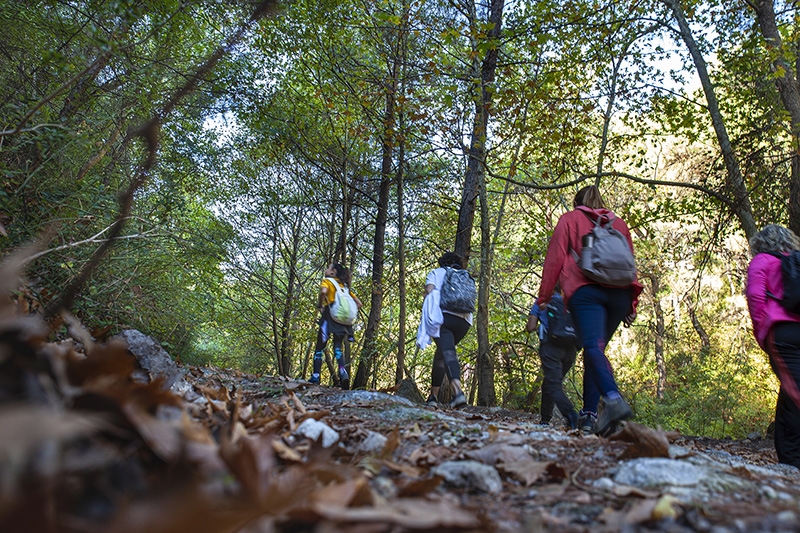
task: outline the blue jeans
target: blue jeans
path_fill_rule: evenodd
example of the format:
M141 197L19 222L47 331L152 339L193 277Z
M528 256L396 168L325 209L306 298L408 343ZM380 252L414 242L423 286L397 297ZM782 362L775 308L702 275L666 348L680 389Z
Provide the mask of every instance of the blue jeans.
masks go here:
M611 366L605 354L607 344L623 319L631 312L632 302L632 289L607 287L595 284L581 286L571 297L568 304L583 348L584 368L584 410L596 413L600 397L613 392L618 393L618 388L614 378Z

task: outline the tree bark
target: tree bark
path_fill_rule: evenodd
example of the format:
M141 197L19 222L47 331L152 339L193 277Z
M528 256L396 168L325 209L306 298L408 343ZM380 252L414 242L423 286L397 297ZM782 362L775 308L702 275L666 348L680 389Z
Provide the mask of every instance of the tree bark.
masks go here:
M757 229L748 193L741 171L737 157L733 149L718 103L714 87L707 70L706 63L695 40L684 14L679 0L661 0L663 4L670 8L679 27L680 35L686 46L692 58L706 98L709 113L722 154L727 173L726 186L734 201L733 213L738 219L741 227L748 239L756 233Z
M773 0L758 0L754 6L759 26L769 52L773 55L772 64L774 72L783 74L775 78L775 82L785 109L789 113L792 137L792 153L791 176L789 196L789 229L800 235L800 91L794 70L784 54L782 40L777 26Z
M395 57L390 76L386 83L385 109L383 125L381 179L377 205L372 264L372 288L370 310L364 336L364 340L356 374L352 384L354 388L366 388L370 372L374 371L377 358L376 338L382 309L383 295L383 278L385 254L385 235L388 217L388 207L390 192L396 117L396 93L398 85L399 58Z
M664 351L665 325L664 313L658 295L660 288L660 278L655 274L648 275L653 302L654 314L656 319L654 341L654 350L657 374L656 397L663 400L667 381Z
M689 316L693 327L701 341L701 356L710 353L711 345L710 338L702 324L697 317L696 306L692 299L687 296L686 301Z
M482 61L478 65L477 40L472 36L472 48L473 56L472 77L475 81L476 90L474 97L475 110L470 143L468 150L468 161L459 213L455 244L455 251L467 257L471 255L471 241L475 210L475 202L479 195L479 184L485 177L486 140L489 116L494 92L493 84L500 45L489 47ZM496 41L500 38L504 0L491 0L488 21L493 26L487 33L487 40ZM475 2L471 0L469 4L470 26L473 36L477 33L477 18Z

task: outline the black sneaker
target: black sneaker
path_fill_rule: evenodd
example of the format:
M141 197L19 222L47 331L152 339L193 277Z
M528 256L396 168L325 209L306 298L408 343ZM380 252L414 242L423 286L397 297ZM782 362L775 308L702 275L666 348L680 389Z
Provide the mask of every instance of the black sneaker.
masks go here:
M603 407L598 416L595 428L595 434L602 436L608 436L617 422L631 418L633 413L630 407L622 397L611 399L603 399Z
M338 376L339 374L341 388L344 390L348 390L350 384L349 375L347 371L344 366L340 366L338 372Z
M316 373L314 374L312 374L309 380L308 379L309 383L314 384L319 384L320 382L320 374Z
M579 417L578 426L583 433L589 434L594 433L595 428L596 424L597 416L594 412L580 410Z
M438 405L438 401L436 397L432 394L431 394L426 401L426 405L434 407Z
M467 403L465 396L462 391L462 393L457 394L453 400L449 403L449 407L454 408L460 407L466 405Z

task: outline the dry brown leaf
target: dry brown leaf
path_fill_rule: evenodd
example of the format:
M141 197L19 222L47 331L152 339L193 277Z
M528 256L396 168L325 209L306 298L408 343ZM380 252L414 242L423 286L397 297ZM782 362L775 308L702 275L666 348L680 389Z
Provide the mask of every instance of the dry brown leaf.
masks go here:
M297 451L286 444L279 437L272 440L272 447L281 459L294 462L303 462L303 457Z
M296 410L301 414L306 414L307 410L300 399L296 396L294 392L289 391L289 397L293 404Z
M331 483L324 487L315 491L312 495L312 508L316 509L323 508L330 506L347 507L354 505L360 506L372 504L374 500L367 479L362 476L357 478L347 480L337 483Z
M323 509L316 509L319 514L331 520L361 523L368 522L386 523L413 529L454 528L477 528L481 524L476 516L469 512L444 501L433 502L426 499L406 498L390 502L386 506L347 508L329 506Z
M88 436L109 425L101 416L56 410L49 407L26 404L13 407L7 407L0 409L0 456L7 458L18 458L22 454L35 452L42 442L57 443L71 439L77 436Z
M390 459L399 445L400 441L399 429L396 426L395 428L387 439L387 440L382 450L379 455L379 458L384 459Z
M386 459L382 459L384 460L379 460L380 464L394 471L402 473L410 477L414 478L419 477L423 472L418 468L393 461Z
M623 429L610 437L609 440L616 440L633 443L620 454L619 459L628 459L642 457L669 457L669 442L663 430L659 429L655 430L634 422L626 422Z
M183 442L180 432L180 428L170 423L160 420L130 403L125 403L119 407L151 450L159 457L168 462L175 461L183 449Z
M527 487L531 485L547 474L548 474L553 462L539 462L529 458L529 460L504 462L497 465L497 468L507 473L517 480L523 483Z
M247 493L257 501L263 501L270 488L270 471L276 466L275 453L273 449L273 435L262 435L255 437L245 435L238 438L233 438L223 431L220 440L220 456Z
M466 452L465 456L491 466L501 462L506 463L524 462L532 459L531 455L521 446L513 446L502 443L496 443L477 449Z
M431 477L419 479L415 479L402 484L398 487L399 491L398 495L401 497L417 497L426 495L434 491L443 482L443 478L439 476L431 476Z

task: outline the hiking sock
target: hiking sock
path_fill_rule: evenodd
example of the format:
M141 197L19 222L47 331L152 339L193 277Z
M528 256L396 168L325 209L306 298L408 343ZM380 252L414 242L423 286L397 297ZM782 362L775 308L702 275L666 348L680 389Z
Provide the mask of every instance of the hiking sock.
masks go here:
M614 401L620 398L621 398L621 394L617 391L612 391L605 395L604 398L605 400Z
M323 359L323 351L317 351L314 353L313 366L313 375L319 375L321 372L322 363Z

